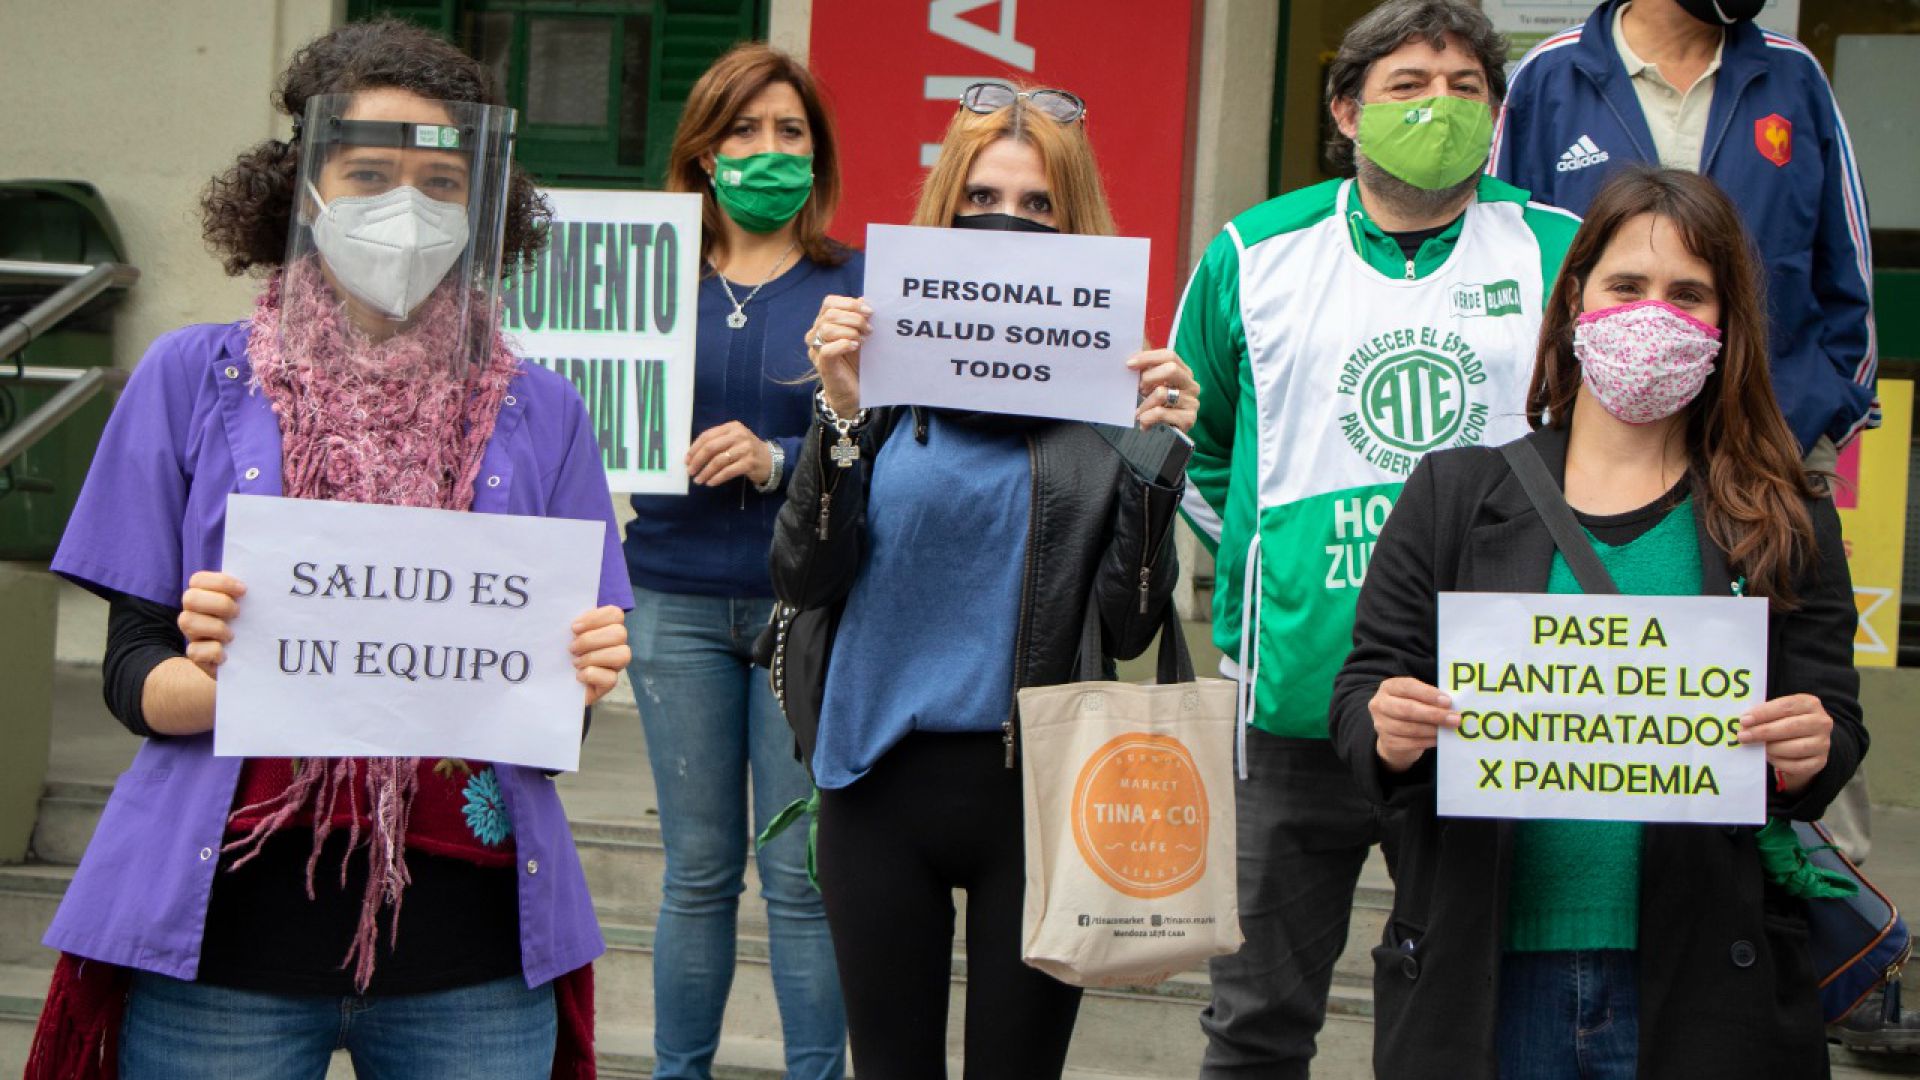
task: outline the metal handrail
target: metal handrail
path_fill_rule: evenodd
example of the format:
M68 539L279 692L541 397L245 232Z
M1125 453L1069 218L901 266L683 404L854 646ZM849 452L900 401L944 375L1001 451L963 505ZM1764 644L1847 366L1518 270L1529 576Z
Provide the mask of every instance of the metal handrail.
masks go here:
M0 260L0 280L45 282L66 279L67 283L8 325L0 328L0 382L66 382L64 387L20 421L0 434L0 471L4 469L42 437L101 392L125 383L128 373L109 367L70 369L14 364L12 373L4 363L109 288L132 286L141 276L136 267L120 263L82 264Z
M109 288L132 286L140 277L138 269L130 265L118 263L100 263L80 274L7 326L0 328L0 360L12 356ZM39 267L73 266L78 264L42 264L27 264Z
M123 385L130 374L117 368L96 367L87 369L71 369L73 376L66 386L20 421L0 435L0 469L4 469L42 437L103 390ZM0 373L0 382L8 381Z
M44 284L81 277L93 268L94 264L84 263L12 259L0 259L0 282L13 283Z

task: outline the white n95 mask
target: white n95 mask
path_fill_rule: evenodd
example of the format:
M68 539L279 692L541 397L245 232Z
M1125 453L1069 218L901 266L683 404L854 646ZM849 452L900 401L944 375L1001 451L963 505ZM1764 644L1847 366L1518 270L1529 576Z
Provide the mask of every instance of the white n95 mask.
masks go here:
M314 190L311 195L322 208L311 224L313 241L336 281L356 298L394 319L406 319L443 279L467 246L469 234L465 205L432 199L413 186L400 186L375 196L339 197L328 203Z

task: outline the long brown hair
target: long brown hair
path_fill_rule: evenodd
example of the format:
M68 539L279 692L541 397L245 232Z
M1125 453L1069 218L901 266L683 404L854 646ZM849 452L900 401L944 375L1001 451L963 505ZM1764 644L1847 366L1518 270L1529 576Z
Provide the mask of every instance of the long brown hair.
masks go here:
M1636 215L1651 214L1672 222L1690 253L1710 265L1720 302L1721 348L1713 375L1684 411L1684 430L1696 501L1709 538L1726 553L1730 568L1748 578L1749 594L1769 597L1778 610L1795 607L1792 577L1813 558L1814 536L1806 500L1820 496L1803 466L1801 452L1779 408L1769 372L1767 312L1757 256L1736 209L1714 182L1685 171L1636 167L1615 175L1596 196L1572 243L1544 314L1537 360L1526 400L1531 426L1568 429L1583 377L1573 349L1573 333L1584 285L1618 230Z
M1065 125L1025 105L1024 100L984 115L959 108L946 131L938 159L925 178L911 225L947 227L963 204L968 174L978 154L995 141L1009 139L1031 145L1040 156L1048 184L1056 225L1061 233L1113 235L1117 232L1083 119Z
M796 237L807 258L820 264L838 265L847 259L847 249L825 234L842 192L835 127L817 82L801 62L763 43L749 42L736 45L713 63L691 88L670 148L665 188L670 191L703 193L702 259L709 261L716 245L724 243L723 211L719 207L700 157L717 150L745 105L772 84L782 82L791 86L802 101L813 142L814 184L810 195L795 219Z

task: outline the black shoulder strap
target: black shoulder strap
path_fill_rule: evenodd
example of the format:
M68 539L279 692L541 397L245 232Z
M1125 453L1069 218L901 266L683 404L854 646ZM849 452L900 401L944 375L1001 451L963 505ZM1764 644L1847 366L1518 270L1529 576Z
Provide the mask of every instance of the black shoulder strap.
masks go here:
M1588 594L1618 594L1619 590L1585 536L1563 494L1533 444L1524 438L1503 445L1501 451L1548 530L1583 591Z
M1156 677L1157 684L1195 681L1195 673L1174 602L1169 598L1160 635ZM1105 678L1100 619L1097 604L1090 598L1083 615L1083 630L1071 681L1097 681Z

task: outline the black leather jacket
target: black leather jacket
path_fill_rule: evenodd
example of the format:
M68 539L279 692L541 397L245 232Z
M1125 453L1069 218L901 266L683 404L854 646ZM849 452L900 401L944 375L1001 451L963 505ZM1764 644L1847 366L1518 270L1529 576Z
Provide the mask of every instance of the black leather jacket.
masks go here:
M1162 623L1179 572L1171 529L1184 484L1165 488L1139 479L1102 435L1085 423L976 417L967 422L1016 425L1025 432L1032 466L1031 509L1014 666L1015 688L1063 683L1072 679L1089 597L1098 605L1104 656L1125 660L1144 652ZM872 460L898 423L900 436L926 438L926 417L918 410L875 408L860 433L861 456L852 467L842 468L826 455L837 437L816 421L803 444L774 530L770 572L776 594L785 609L839 609L864 567L867 487ZM816 723L820 687L788 688L781 696L805 751ZM820 661L807 666L807 678L825 684L824 642L807 642ZM1014 702L1009 701L1005 730L1010 764L1016 739ZM835 619L812 620L810 634L831 634Z

